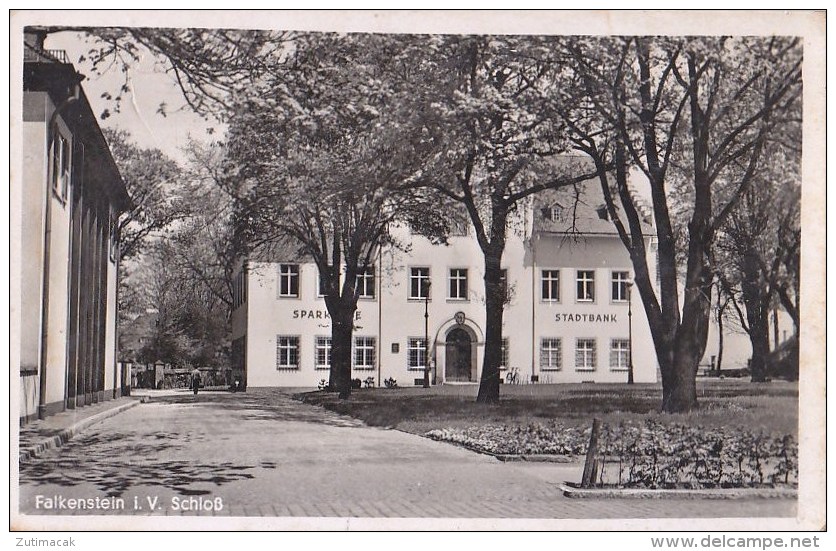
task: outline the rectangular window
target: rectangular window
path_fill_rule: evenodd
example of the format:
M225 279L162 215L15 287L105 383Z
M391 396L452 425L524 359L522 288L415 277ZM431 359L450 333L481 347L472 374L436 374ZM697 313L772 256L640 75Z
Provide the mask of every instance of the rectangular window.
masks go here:
M277 336L277 369L299 369L299 336L280 336Z
M576 369L590 371L596 369L596 344L595 339L587 339L579 338L576 342L576 356L575 361Z
M549 270L545 269L541 271L542 283L542 300L549 302L559 302L559 270Z
M246 268L242 268L235 277L233 288L234 292L234 300L233 307L238 308L246 302Z
M354 369L361 370L371 370L375 368L375 337L355 337Z
M541 370L560 370L562 361L561 338L541 338L540 361L540 366Z
M590 302L594 301L594 290L595 286L594 277L595 274L593 270L577 270L577 301L586 301Z
M317 297L323 297L327 294L326 290L327 291L325 279L320 271L317 271Z
M115 262L119 256L119 230L118 219L111 209L111 213L109 225L109 246L110 260Z
M424 299L429 298L430 270L428 267L414 267L410 269L410 280L409 299Z
M361 269L356 278L356 284L357 294L359 298L373 299L375 296L375 272L373 267L366 267L368 268Z
M501 347L501 360L500 369L507 369L509 364L509 341L508 337L503 337Z
M279 297L299 297L299 264L279 264Z
M408 338L408 370L424 370L426 366L426 341L422 338Z
M53 189L57 196L64 202L67 198L70 175L70 146L69 142L66 138L56 131L53 148L53 168L52 181Z
M629 369L629 340L625 339L611 339L610 360L610 366L612 370L625 370Z
M450 269L449 282L449 299L467 300L468 296L468 270L456 268L454 269Z
M323 336L317 336L315 342L315 369L320 370L326 370L331 368L331 344L332 340L331 337Z
M628 300L629 294L629 272L623 271L614 271L612 274L612 302L624 302Z

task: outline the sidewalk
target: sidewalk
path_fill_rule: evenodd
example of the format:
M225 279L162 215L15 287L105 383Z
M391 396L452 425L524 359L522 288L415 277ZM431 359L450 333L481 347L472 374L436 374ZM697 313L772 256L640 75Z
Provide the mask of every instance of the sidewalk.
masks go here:
M139 404L141 400L137 395L109 400L71 410L67 410L43 419L39 419L26 424L19 429L19 459L21 463L38 456L46 451L60 446L90 426Z

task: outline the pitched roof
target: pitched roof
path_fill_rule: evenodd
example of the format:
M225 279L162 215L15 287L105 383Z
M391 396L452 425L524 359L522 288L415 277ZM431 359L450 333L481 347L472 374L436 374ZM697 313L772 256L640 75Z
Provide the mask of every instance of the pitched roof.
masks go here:
M597 180L588 180L582 183L557 190L548 190L537 195L534 202L533 227L534 232L565 234L603 235L617 235L617 231L609 215L600 184ZM653 234L652 212L640 197L635 197L644 235ZM618 202L615 209L619 218L627 228L627 219Z
M47 92L56 106L64 105L61 116L71 129L75 137L85 143L85 163L91 167L85 184L95 187L97 192L104 194L118 210L125 211L130 208L131 200L113 157L81 84L84 79L66 59L66 55L61 51L38 50L27 43L23 78L24 92Z

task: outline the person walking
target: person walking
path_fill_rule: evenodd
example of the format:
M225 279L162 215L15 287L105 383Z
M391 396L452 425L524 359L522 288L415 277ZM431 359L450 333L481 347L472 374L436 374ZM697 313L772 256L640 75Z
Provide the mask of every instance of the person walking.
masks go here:
M201 375L199 370L196 366L191 373L191 384L194 394L197 395L201 379Z

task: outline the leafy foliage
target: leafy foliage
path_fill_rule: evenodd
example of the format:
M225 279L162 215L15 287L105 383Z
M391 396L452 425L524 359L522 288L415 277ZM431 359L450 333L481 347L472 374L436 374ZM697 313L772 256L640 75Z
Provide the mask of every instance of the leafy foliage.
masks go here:
M412 145L414 113L407 110L403 99L410 91L404 83L382 78L381 67L386 65L393 37L315 34L297 36L287 63L243 94L230 121L226 182L237 201L244 241L253 249L279 246L312 260L317 264L325 293L325 302L332 320L332 359L331 386L347 396L349 387L352 320L359 296L355 283L358 274L373 267L381 246L399 246L389 227L406 222L425 233L443 240L447 221L443 216L442 201L419 185L428 178L425 166L426 152Z
M424 224L428 235L444 235L445 220L425 216L452 201L462 206L474 228L486 265L486 341L480 401L498 400L501 330L504 299L499 270L507 233L525 199L545 188L571 185L597 175L612 220L633 262L635 282L650 324L663 381L663 409L687 412L696 407L695 369L705 349L715 268L711 258L714 241L752 189L763 178L773 135L796 159L800 116L802 46L794 37L561 37L373 35L204 29L76 28L97 38L88 56L98 69L115 63L123 70L148 50L172 73L191 109L233 122L228 144L237 166L228 179L237 184L248 239L267 242L288 238L314 259L327 281L326 306L346 316L353 309L354 277L389 235L386 229L395 219ZM633 167L649 180L652 212L646 213L627 177ZM590 157L594 170L550 164L548 158L572 150ZM794 311L791 276L772 283L785 309ZM648 248L642 220L654 220L655 244ZM783 274L797 273L797 255L787 253ZM658 257L660 284L655 287L650 258ZM788 251L799 241L792 232L784 238ZM295 207L294 197L305 197L304 209ZM428 186L441 196L417 193Z
M635 280L651 329L663 379L663 407L668 411L690 411L696 404L694 376L706 344L713 276L711 250L718 233L755 183L760 170L770 160L764 153L770 136L796 124L801 94L801 47L798 39L774 37L568 37L561 40L561 51L566 60L566 84L560 88L561 117L569 129L576 148L588 155L600 169L613 161L615 175L599 169L599 179L613 222L633 262ZM657 251L648 250L642 224L641 206L627 179L629 167L637 167L649 180ZM649 265L654 253L658 257L660 281L657 289Z
M121 301L120 316L121 324L120 349L123 359L147 363L161 361L171 364L226 367L231 348L229 340L229 317L232 306L232 278L236 244L234 238L232 201L217 184L218 159L223 155L215 148L190 144L188 168L179 169L180 179L175 186L168 187L168 201L176 205L178 216L175 222L165 226L164 240L158 233L148 234L144 252L131 259L130 270L124 269L120 294L126 298Z
M175 161L158 149L145 149L134 144L129 133L125 130L104 128L103 132L131 199L131 208L119 218L120 254L122 259L132 258L141 253L151 235L164 229L184 215L182 207L178 202L177 188L183 172Z

